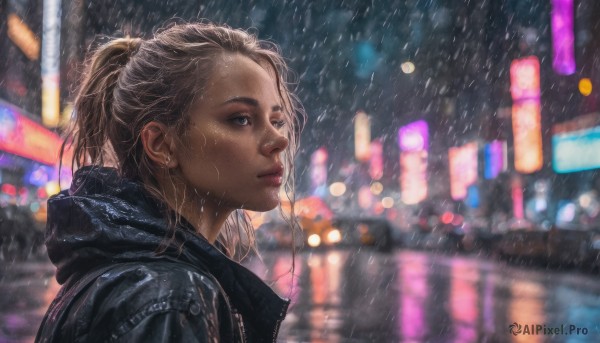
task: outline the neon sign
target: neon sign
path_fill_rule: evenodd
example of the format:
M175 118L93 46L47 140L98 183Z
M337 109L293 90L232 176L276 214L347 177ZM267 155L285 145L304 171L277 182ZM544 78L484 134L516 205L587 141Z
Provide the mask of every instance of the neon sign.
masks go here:
M19 113L15 109L0 103L0 150L36 161L40 162L47 165L54 166L58 161L59 152L62 141L58 135L39 124Z
M449 149L449 168L451 197L456 200L466 199L469 186L475 184L477 180L478 167L477 160L477 151L478 153L477 143L473 142L459 147L453 147Z
M551 24L552 30L553 54L553 68L558 74L565 75L570 75L576 72L576 66L574 52L574 14L573 16L574 7L573 0L552 0Z
M541 116L539 99L514 103L512 113L512 122L514 138L514 152L515 170L524 173L531 173L540 170L543 165L542 138L541 133Z

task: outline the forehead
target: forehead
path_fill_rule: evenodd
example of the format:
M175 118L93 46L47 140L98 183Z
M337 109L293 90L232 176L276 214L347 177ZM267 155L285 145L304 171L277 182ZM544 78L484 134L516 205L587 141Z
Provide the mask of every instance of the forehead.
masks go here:
M265 63L260 64L247 57L240 54L223 54L215 63L213 73L210 78L205 89L205 94L215 100L227 98L234 96L272 97L277 96L275 76L270 67L262 66L267 64Z

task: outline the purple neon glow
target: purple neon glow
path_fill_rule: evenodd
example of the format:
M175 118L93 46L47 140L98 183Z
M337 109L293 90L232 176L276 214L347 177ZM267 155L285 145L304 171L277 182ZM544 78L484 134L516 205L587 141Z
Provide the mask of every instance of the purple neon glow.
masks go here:
M400 128L398 132L398 143L401 151L408 152L412 152L419 151L428 150L428 126L427 122L423 120L419 120L406 125Z
M484 155L485 157L485 162L484 175L485 179L493 179L497 177L500 172L506 170L506 166L504 161L505 151L505 143L506 142L502 141L495 140L485 145Z
M552 28L553 54L553 68L558 74L565 75L570 75L576 72L576 67L574 53L574 28L573 9L574 7L573 0L552 0L551 24Z

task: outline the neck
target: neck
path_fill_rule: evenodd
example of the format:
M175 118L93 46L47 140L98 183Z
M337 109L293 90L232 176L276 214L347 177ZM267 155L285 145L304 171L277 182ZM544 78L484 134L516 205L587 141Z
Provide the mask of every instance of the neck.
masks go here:
M207 201L193 201L185 205L181 210L181 214L189 223L193 225L197 233L201 234L204 237L212 244L215 242L226 220L233 211L234 210L221 208Z
M221 202L218 202L208 196L202 197L196 192L190 197L185 194L186 185L174 182L168 180L166 176L158 177L160 185L169 185L172 187L163 187L169 207L175 210L193 226L196 232L204 237L212 244L215 242L228 216L232 213L234 209L223 205ZM183 194L172 191L177 188L184 190Z

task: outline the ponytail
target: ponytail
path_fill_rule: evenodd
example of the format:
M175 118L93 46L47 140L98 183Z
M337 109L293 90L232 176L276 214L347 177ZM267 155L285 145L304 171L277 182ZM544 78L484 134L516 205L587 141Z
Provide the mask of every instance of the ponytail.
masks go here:
M61 163L66 144L70 145L73 150L73 158L71 163L72 170L87 164L102 165L115 162L113 149L109 141L110 122L113 117L113 93L118 83L119 75L132 56L136 53L142 43L142 39L136 38L121 38L110 41L98 48L88 61L86 71L83 77L74 105L75 122L67 131L67 136L61 148L60 157Z

